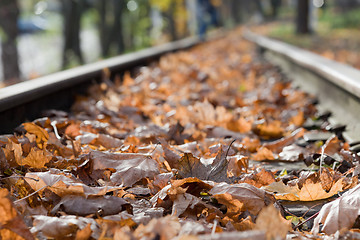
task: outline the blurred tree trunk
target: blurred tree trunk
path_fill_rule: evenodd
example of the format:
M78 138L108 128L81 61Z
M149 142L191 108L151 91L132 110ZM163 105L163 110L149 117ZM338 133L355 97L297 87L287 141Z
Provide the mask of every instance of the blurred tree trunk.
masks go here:
M102 55L104 57L108 57L113 46L117 47L116 48L116 52L119 54L123 53L125 50L122 21L123 12L126 7L125 0L114 0L110 1L98 0L98 8L100 20L99 22L100 40Z
M84 0L62 0L62 10L64 21L63 31L64 33L64 39L63 54L62 67L65 68L69 65L73 54L78 60L80 64L84 64L83 56L81 51L80 40L81 17L85 9L85 4Z
M230 2L231 10L231 14L235 24L239 24L243 21L242 16L242 9L243 1L241 0L231 0Z
M174 0L172 0L170 4L169 9L164 13L164 17L167 19L168 25L168 29L170 34L171 40L172 41L177 40L178 38L177 30L176 27L175 14L176 8L176 4Z
M123 33L122 20L123 12L126 6L125 1L123 0L113 0L114 8L113 7L114 13L113 11L114 17L114 21L113 26L111 31L110 44L116 44L117 48L117 53L120 54L124 52L125 50Z
M254 0L255 5L259 13L263 20L265 18L265 14L263 6L260 0Z
M2 56L3 72L5 80L18 81L20 77L20 71L19 66L18 53L16 41L19 33L17 25L17 22L19 14L19 8L17 0L0 0L0 26L2 30L4 35L1 40Z
M98 3L97 7L99 12L99 28L100 38L101 52L103 57L106 57L108 54L108 50L109 48L107 43L108 29L106 18L107 9L107 5L108 1L103 1L101 0L96 2Z
M297 0L297 7L296 26L296 33L299 34L307 34L311 33L309 22L309 0Z
M273 19L277 18L278 14L278 10L281 5L281 0L271 0L271 16Z

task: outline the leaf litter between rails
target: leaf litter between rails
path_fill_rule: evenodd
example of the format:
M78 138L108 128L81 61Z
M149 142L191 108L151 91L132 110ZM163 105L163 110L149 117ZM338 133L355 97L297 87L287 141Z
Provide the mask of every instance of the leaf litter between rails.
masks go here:
M254 46L242 39L238 31L223 38L199 45L189 50L165 55L159 61L125 74L122 78L116 77L113 82L107 80L90 88L88 96L79 96L69 113L53 109L45 112L43 117L20 125L13 134L0 137L1 190L1 235L3 239L33 239L37 238L74 239L266 239L278 238L303 239L321 238L332 234L356 238L359 234L359 157L343 139L339 127L333 126L327 121L329 113L317 113L314 97L292 87L291 82L276 68L255 56Z

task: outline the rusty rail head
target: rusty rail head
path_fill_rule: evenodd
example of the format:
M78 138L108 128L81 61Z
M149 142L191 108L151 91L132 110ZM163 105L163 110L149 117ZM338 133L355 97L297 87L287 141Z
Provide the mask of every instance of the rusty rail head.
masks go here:
M351 94L359 98L360 98L360 70L354 68L345 64L337 62L306 50L300 48L277 40L268 38L254 33L247 30L244 33L244 37L249 40L255 43L260 47L277 53L282 55L298 65L302 66L327 79L334 84L347 91Z

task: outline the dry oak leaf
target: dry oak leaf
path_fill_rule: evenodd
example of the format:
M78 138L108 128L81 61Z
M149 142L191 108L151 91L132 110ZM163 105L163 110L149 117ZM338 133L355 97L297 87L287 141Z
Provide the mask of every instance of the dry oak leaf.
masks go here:
M315 218L314 223L312 230L313 234L318 234L320 231L330 235L340 230L346 229L350 229L354 224L357 218L360 214L360 184L355 187L351 189L347 192L337 199L331 202L324 205L320 211L318 216ZM320 229L320 223L324 226Z
M158 162L146 154L128 153L114 153L106 152L94 151L90 153L90 158L93 162L93 170L114 169L117 171L111 175L110 180L114 183L118 184L125 187L130 187L137 182L142 179L147 177L152 178L159 173L159 166Z
M7 189L2 189L1 187L0 192L0 237L3 239L27 239L32 240L34 238L23 221L14 207L10 198L9 193Z
M38 147L42 149L46 144L49 138L49 135L47 131L34 123L30 122L26 123L23 123L23 125L25 129L28 133L36 135L36 142Z
M85 229L90 223L90 228L92 232L91 236L96 239L98 239L100 235L101 231L99 226L94 219L74 216L70 216L52 217L40 215L31 216L34 218L33 225L35 225L31 228L31 232L35 234L40 232L47 237L52 238L59 239L63 239L68 236L75 236L78 230Z
M263 190L246 183L235 184L219 183L212 188L209 193L221 204L225 205L227 208L227 215L235 215L247 210L252 214L257 215L263 207L267 206L273 201L269 194L268 194Z
M90 187L84 184L70 175L67 176L59 171L56 171L52 169L50 171L44 172L30 172L25 175L25 180L31 187L35 191L39 191L46 188L50 190L56 194L61 197L70 194L88 196L100 195L104 195L108 192L113 191L119 189L119 187Z
M52 157L44 150L38 150L34 148L32 148L29 154L24 158L17 163L20 165L26 165L33 168L42 168L46 166L44 165L50 161Z
M11 139L8 139L8 141L5 147L3 150L8 163L12 166L14 167L18 165L18 163L22 161L23 155L22 157L23 152L21 144L13 142Z
M262 188L266 190L274 193L275 198L279 200L300 201L312 201L330 198L339 192L343 191L344 183L342 178L336 181L328 192L324 190L321 181L315 182L314 183L311 179L307 179L300 190L298 186L291 186L285 185L282 181L274 182L271 184Z

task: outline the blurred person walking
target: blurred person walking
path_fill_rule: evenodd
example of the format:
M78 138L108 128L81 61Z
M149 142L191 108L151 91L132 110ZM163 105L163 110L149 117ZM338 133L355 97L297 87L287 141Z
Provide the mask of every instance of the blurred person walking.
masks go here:
M198 34L201 40L205 40L207 28L211 25L215 27L219 27L219 20L217 10L215 5L220 1L202 0L197 0L197 12L198 30Z

